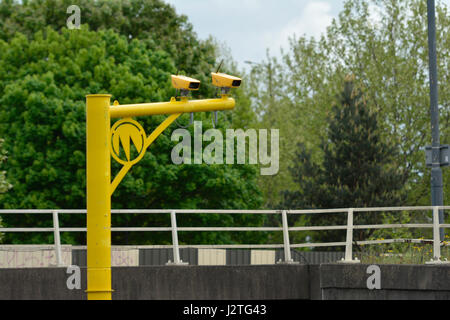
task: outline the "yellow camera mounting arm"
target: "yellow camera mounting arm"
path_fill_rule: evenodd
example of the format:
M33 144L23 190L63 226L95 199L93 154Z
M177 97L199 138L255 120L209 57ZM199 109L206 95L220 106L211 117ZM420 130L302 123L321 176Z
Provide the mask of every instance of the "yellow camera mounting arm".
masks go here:
M179 102L173 97L170 102L121 105L115 104L111 106L111 96L106 94L98 94L86 96L86 105L87 181L87 288L88 300L108 300L112 299L111 276L111 195L132 166L141 160L149 146L154 142L159 135L183 113L189 113L226 110L234 109L235 101L226 94L217 99L195 100L189 101L187 97L182 97ZM168 114L168 118L147 137L143 128L131 117ZM111 184L111 156L124 166ZM134 145L139 154L135 159L131 159L130 146L130 140ZM122 145L125 155L125 159L120 157L120 145ZM111 128L111 119L119 119L122 118ZM184 86L185 82L177 85Z
M114 124L111 134L113 143L111 146L111 153L114 159L123 165L123 167L112 183L110 193L113 194L115 190L131 167L142 159L146 151L159 135L179 117L184 113L189 113L210 111L227 110L233 109L235 105L235 100L224 95L221 99L194 100L190 101L186 98L182 98L179 102L173 97L170 102L164 103L133 104L120 106L116 104L110 108L110 118L126 118ZM171 115L147 137L143 128L135 121L129 118L136 116L147 116L150 115ZM137 158L132 161L129 157L129 144L130 138L138 150L139 154ZM123 160L118 157L120 141L124 147L128 160Z
M222 95L222 98L216 99L190 100L183 98L179 101L172 97L171 102L151 103L112 106L110 110L110 118L119 118L154 115L164 115L188 113L228 110L234 109L235 104L235 100L227 95Z

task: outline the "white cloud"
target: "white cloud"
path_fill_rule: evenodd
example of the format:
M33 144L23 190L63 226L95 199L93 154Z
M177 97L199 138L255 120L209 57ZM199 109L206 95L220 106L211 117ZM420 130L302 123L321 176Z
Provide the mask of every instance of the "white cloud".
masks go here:
M382 21L382 13L380 9L377 5L375 5L372 3L370 3L369 6L370 18L370 22L376 27L381 25Z
M242 0L238 1L222 0L209 0L204 4L207 6L215 7L221 9L225 9L229 10L231 9L248 10L257 9L261 7L261 1L259 0Z
M276 33L269 32L264 35L264 42L269 43L274 49L278 50L279 47L287 47L289 42L288 39L294 35L300 36L304 35L311 36L318 38L321 34L325 32L327 27L331 24L333 18L332 11L332 7L328 2L322 1L310 1L305 6L303 10L299 13L298 17L290 21Z
M234 57L241 66L245 66L244 61L248 60L258 62L264 60L266 56L266 49L269 48L272 55L278 56L280 46L288 48L288 38L295 33L299 35L304 34L308 36L319 36L326 28L339 11L344 0L164 0L175 6L178 13L187 15L199 37L205 39L210 35L229 46Z
M235 59L242 65L244 60L249 60L257 62L265 58L266 49L269 48L272 55L278 55L280 47L288 48L288 38L295 34L299 36L303 35L319 37L337 16L343 6L344 0L163 0L174 5L179 13L187 15L195 30L201 39L205 39L211 34L217 39L226 43L230 48ZM372 4L370 8L371 16L371 23L378 24L381 16L376 6ZM450 6L450 0L437 0L436 5L440 2Z

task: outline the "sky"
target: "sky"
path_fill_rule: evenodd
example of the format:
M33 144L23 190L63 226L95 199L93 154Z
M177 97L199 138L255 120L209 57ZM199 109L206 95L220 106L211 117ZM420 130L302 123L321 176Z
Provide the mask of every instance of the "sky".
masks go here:
M183 14L187 16L195 31L201 39L207 39L211 35L226 45L231 51L233 58L237 61L240 68L249 67L244 61L251 61L259 64L266 56L266 50L269 49L272 55L279 55L280 47L288 48L289 37L294 34L318 37L326 31L326 27L331 24L333 18L337 18L339 13L343 7L344 0L164 0L174 6L178 14ZM450 0L443 0L443 2L450 6Z

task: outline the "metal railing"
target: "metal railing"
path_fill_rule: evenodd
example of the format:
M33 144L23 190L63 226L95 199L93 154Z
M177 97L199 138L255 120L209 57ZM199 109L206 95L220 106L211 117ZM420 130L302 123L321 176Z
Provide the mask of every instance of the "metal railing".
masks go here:
M184 264L180 257L180 248L219 249L253 249L284 248L284 263L295 263L291 256L291 249L300 248L345 246L345 257L341 262L350 263L356 263L360 261L353 258L353 244L362 245L404 242L423 242L419 239L397 239L354 241L352 231L360 229L383 229L406 228L433 228L433 239L428 241L433 242L433 263L446 263L441 260L441 246L445 244L440 240L440 228L450 228L450 224L439 224L439 210L449 210L450 206L424 207L392 207L370 208L326 209L302 210L112 210L111 214L170 214L171 220L171 227L112 227L111 232L171 232L174 262L170 264L179 265ZM274 231L283 232L283 244L263 244L253 245L249 244L231 245L179 245L178 238L178 232L200 232L199 231L232 232L254 231L267 232ZM177 227L176 214L262 214L281 215L282 227ZM27 210L6 209L0 211L0 215L5 214L52 214L53 222L53 227L45 228L0 228L0 232L54 232L54 245L57 264L62 266L60 232L87 232L86 228L71 228L59 226L59 214L86 214L86 210L62 210L57 209ZM392 224L354 225L354 213L384 212L391 211L395 212L408 211L431 211L432 211L432 223L410 224ZM288 215L324 214L325 213L347 213L347 225L288 227ZM289 232L302 231L324 231L327 230L346 230L346 242L302 243L290 244Z

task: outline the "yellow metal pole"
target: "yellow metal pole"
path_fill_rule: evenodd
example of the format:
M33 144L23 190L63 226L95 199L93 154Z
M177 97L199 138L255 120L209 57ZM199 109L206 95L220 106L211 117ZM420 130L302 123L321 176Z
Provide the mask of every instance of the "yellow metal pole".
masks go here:
M183 113L229 110L233 109L235 105L235 100L225 95L218 99L195 100L189 101L185 98L178 101L173 97L170 102L124 105L115 105L111 107L110 103L111 95L99 94L86 96L87 116L86 122L87 126L86 136L87 142L87 271L87 292L89 300L111 300L112 296L111 279L111 194L115 189L132 165L125 165L111 185L110 148L111 141L110 122L112 118L125 118L148 115L170 115L150 136L146 138L144 150L178 117Z
M87 292L88 300L111 300L112 296L111 279L111 233L110 166L110 95L88 95L86 98L87 114L86 118L87 126L86 136L87 142L87 269Z

